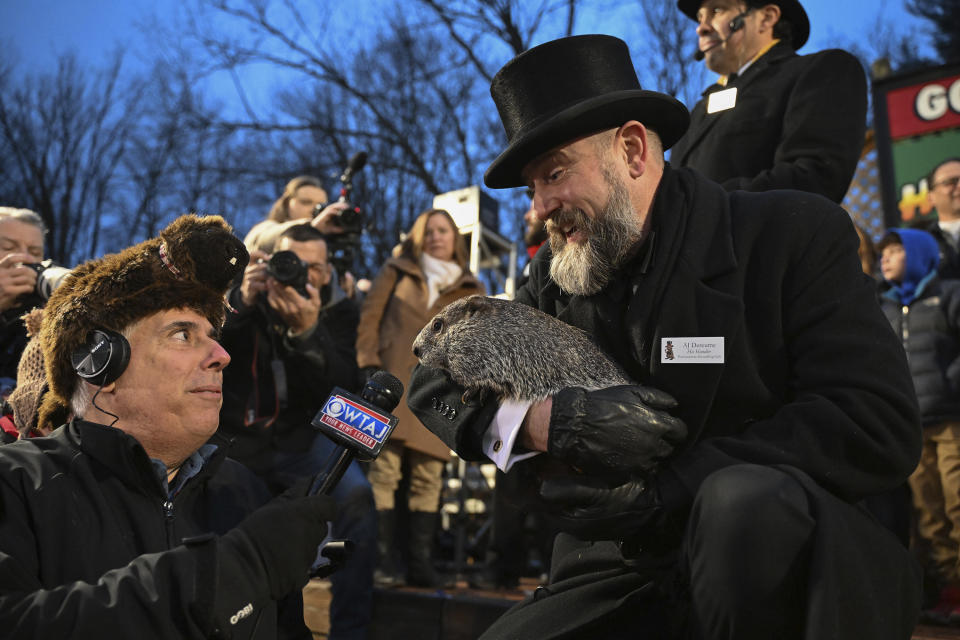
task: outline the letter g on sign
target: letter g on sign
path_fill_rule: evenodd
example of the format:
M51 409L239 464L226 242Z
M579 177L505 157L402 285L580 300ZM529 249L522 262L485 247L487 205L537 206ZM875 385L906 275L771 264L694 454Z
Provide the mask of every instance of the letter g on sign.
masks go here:
M925 85L917 94L914 107L918 117L926 121L932 121L943 117L949 109L960 114L960 79L956 79L948 88L938 84Z

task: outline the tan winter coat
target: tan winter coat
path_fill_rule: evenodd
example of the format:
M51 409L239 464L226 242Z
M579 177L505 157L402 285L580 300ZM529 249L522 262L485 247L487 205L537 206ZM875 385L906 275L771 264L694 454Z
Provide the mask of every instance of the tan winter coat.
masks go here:
M405 385L404 396L393 412L400 420L390 440L445 461L450 457L450 450L441 440L428 431L408 409L406 401L406 388L417 360L412 352L412 345L416 336L431 318L449 303L466 296L487 293L484 285L467 269L456 282L444 289L431 307L427 308L428 291L425 277L419 265L409 258L395 257L388 260L377 276L362 305L357 342L358 365L362 368L373 366L385 369L400 379Z

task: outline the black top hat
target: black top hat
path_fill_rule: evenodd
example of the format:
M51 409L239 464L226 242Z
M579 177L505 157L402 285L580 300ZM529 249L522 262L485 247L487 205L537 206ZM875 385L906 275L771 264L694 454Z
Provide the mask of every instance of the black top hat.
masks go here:
M771 0L760 2L753 0L745 0L748 7L754 7L766 4L774 4L779 7L783 18L789 20L791 27L791 45L795 51L799 49L809 40L810 24L807 14L798 0ZM682 12L695 21L696 15L704 0L678 0L677 5Z
M489 166L483 179L490 188L506 188L524 185L520 171L530 161L542 153L582 136L618 126L631 119L636 119L659 135L666 150L684 134L689 122L689 112L679 101L665 94L641 89L626 44L618 38L604 35L585 35L564 38L545 43L522 53L506 64L493 78L491 92L508 138L508 147Z

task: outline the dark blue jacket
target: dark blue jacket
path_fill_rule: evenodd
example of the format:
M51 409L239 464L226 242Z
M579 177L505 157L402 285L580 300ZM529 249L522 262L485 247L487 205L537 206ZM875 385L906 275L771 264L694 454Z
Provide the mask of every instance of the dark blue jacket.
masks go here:
M922 423L926 426L938 424L944 421L960 419L960 280L942 279L937 275L939 249L936 240L928 232L910 229L897 229L890 232L899 236L906 252L906 267L903 279L898 283L887 281L882 285L881 304L885 314L904 346L920 407Z

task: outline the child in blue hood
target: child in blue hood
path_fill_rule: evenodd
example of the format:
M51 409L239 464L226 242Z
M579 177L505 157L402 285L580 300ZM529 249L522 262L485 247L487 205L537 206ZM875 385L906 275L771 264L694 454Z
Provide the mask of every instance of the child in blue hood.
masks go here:
M924 612L930 621L954 624L960 623L960 280L941 280L938 276L939 248L935 238L926 231L911 229L891 229L878 245L883 283L881 287L881 305L891 325L903 342L919 402L923 427L923 447L919 465L909 479L917 520L917 530L924 543L929 546L930 562L940 587L937 603Z

